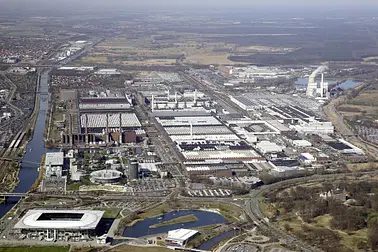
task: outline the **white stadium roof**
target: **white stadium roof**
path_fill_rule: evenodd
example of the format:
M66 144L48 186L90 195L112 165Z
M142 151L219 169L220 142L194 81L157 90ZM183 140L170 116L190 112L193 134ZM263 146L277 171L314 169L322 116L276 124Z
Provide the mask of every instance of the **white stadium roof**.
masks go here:
M29 210L16 224L13 228L20 229L53 229L76 230L82 230L95 229L100 221L105 211L79 210L50 210L36 209L34 210Z

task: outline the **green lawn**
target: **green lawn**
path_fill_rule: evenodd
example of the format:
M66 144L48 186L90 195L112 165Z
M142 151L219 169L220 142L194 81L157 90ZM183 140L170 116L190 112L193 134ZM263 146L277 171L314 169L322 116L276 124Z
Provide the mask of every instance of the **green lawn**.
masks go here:
M118 217L119 217L119 216L121 209L119 208L96 208L95 210L105 211L104 216L103 214L103 218L110 218L114 219Z
M0 247L0 252L67 252L69 251L69 247L61 247L55 246L57 247L49 246L35 246L31 247L24 246L20 247Z

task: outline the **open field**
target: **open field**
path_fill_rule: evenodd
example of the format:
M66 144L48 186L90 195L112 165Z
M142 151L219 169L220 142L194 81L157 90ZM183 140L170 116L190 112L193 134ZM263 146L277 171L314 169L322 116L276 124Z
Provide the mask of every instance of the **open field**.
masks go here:
M155 217L167 212L172 209L170 207L167 203L164 203L160 205L154 208L153 208L146 212L140 214L137 216L141 219L143 219Z
M0 252L67 252L69 251L69 247L48 246L34 246L32 247L24 246L22 247L0 247Z
M189 215L183 216L177 218L171 219L173 220L166 221L150 226L150 228L156 228L170 225L175 224L185 223L190 222L194 222L198 220L198 218L193 214Z
M347 164L347 166L350 171L357 172L373 170L377 168L378 166L378 164L376 163L360 163L356 164Z
M114 219L119 217L121 209L119 208L97 208L93 210L95 210L105 211L105 212L103 216L103 218L107 218Z

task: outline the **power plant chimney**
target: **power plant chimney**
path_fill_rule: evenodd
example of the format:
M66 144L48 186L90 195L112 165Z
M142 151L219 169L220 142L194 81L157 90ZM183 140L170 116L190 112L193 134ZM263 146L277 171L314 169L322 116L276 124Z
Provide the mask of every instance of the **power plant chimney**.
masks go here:
M88 144L89 143L88 128L88 115L87 114L85 115L86 119L85 132L85 143Z
M193 137L193 125L194 124L190 123L190 135L192 139Z
M152 109L151 109L153 113L154 111L154 95L152 95Z
M120 112L119 117L119 144L122 144L122 115Z
M72 128L72 115L73 114L69 113L69 143L71 147L73 145L73 141Z
M106 114L106 143L110 142L109 141L109 114Z
M194 94L194 105L196 105L197 101L197 89L195 89Z

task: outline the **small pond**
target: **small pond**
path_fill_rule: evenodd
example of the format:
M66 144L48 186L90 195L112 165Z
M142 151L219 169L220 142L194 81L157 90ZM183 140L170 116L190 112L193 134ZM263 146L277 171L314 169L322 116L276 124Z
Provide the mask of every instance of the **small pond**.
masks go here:
M166 233L171 230L182 228L191 228L223 223L227 220L223 216L217 213L208 211L194 210L180 210L167 213L163 215L151 218L148 218L142 221L138 222L134 225L130 227L127 227L124 231L123 236L128 237L132 237L136 238L155 234ZM193 214L198 220L192 222L172 224L172 225L158 227L156 228L150 228L152 225L171 220L180 217Z

